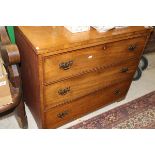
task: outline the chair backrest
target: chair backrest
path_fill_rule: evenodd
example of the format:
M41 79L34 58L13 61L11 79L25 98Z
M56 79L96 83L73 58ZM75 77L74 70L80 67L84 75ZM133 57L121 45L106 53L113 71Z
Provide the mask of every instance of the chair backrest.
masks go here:
M4 26L0 26L0 45L4 45L11 44L11 42L9 38L6 30Z
M11 42L8 35L6 30L5 27L0 27L0 49L1 57L2 57L5 68L7 71L9 79L11 91L13 98L12 97L13 103L14 104L7 104L4 106L0 106L0 114L16 106L19 102L21 98L22 94L21 81L20 76L18 63L20 62L20 56L18 48L16 45L17 44L11 44ZM9 88L9 85L8 86Z

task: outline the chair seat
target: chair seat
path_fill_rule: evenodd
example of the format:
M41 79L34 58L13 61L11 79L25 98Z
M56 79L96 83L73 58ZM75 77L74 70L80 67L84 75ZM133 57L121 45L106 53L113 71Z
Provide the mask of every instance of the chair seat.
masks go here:
M11 91L10 87L11 85L9 84L8 75L5 68L3 64L3 62L0 56L0 107L3 106L3 107L9 105L7 104L11 104L13 102L12 99Z
M10 103L6 102L6 103L0 106L0 113L2 113L17 106L19 102L20 99L19 88L14 88L11 83L9 83L11 92L12 102Z

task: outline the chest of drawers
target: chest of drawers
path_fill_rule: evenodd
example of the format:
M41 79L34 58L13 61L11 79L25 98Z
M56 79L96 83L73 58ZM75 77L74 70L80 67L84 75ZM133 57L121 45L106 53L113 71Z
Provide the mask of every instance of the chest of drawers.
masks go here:
M151 28L137 27L128 27L116 30L116 29L103 33L98 33L95 29L91 28L90 32L85 32L74 34L71 33L63 27L25 27L21 26L15 28L16 42L19 48L21 56L21 69L24 99L35 119L39 128L56 128L64 124L111 103L125 98L131 83L132 79L137 67L144 48L151 33Z

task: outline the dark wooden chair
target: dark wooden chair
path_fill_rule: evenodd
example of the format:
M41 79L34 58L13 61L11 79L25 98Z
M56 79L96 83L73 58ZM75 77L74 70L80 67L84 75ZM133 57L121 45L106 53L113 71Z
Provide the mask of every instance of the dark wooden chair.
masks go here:
M25 107L22 96L22 85L20 75L20 66L19 68L20 60L20 56L17 45L15 44L11 44L10 40L5 29L5 27L0 27L0 48L1 56L4 62L4 65L8 74L9 81L10 87L13 103L8 103L7 105L1 106L0 107L0 116L2 116L11 113L9 112L14 112L19 125L22 128L26 128L28 127L27 118L25 111Z

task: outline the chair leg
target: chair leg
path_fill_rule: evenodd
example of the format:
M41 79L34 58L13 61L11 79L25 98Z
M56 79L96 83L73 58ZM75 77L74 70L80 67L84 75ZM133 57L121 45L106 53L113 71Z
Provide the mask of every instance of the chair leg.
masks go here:
M19 104L16 108L15 111L15 115L17 120L20 127L20 128L27 129L28 127L28 123L26 114L25 110L25 106L22 99L21 100Z

